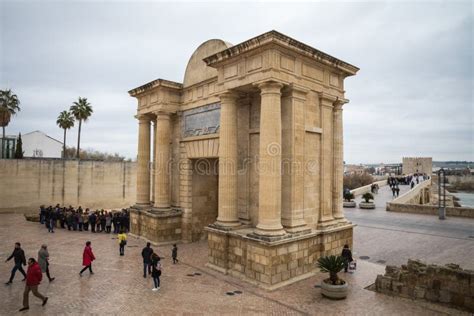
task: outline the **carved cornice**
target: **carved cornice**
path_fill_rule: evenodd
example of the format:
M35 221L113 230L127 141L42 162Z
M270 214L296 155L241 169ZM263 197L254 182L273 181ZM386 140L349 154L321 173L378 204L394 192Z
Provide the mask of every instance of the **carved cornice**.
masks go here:
M177 92L181 92L183 85L180 83L162 79L157 79L143 85L133 89L129 91L128 92L130 96L135 97L146 92L158 87L162 87L174 90L176 90Z
M203 59L208 66L215 67L219 66L222 63L239 55L262 47L266 45L273 44L290 49L314 60L338 69L347 76L355 75L359 69L359 68L325 53L285 35L273 30L263 34L229 48Z

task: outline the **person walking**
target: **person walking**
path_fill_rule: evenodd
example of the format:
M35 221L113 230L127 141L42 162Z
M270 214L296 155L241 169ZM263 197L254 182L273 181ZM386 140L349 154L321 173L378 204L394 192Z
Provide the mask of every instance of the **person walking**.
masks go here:
M29 258L28 263L28 267L26 279L26 283L23 298L23 307L18 311L24 311L29 309L29 292L32 291L35 296L42 300L42 307L46 304L49 298L44 296L38 292L38 287L42 279L42 274L41 269L39 265L34 258Z
M342 251L341 255L345 260L344 271L347 272L348 272L348 268L350 263L353 261L352 254L351 249L350 251L349 245L345 244Z
M120 256L124 256L124 250L125 246L127 243L127 237L124 231L122 229L118 236L119 248Z
M92 263L95 259L95 257L92 251L91 245L91 241L87 241L83 253L83 264L84 268L79 272L80 276L82 276L82 273L87 269L89 269L90 274L94 274L91 267Z
M13 258L14 258L14 262L15 264L11 272L11 274L10 278L8 282L6 282L6 286L11 284L13 280L17 270L18 270L22 273L24 277L23 281L26 280L27 275L23 269L22 265L26 265L26 261L25 254L19 242L15 242L15 247L11 255L7 258L5 262L7 262Z
M147 270L149 275L150 273L151 275L152 265L152 255L154 252L152 248L151 247L151 243L149 242L147 242L146 247L143 248L142 253L143 262L144 268L144 272L143 277L146 278L147 274Z
M155 253L153 253L152 256L152 276L154 284L154 289L153 287L152 291L158 291L160 288L160 277L162 273L162 267L160 261L160 257Z
M178 249L176 244L173 244L172 253L173 264L175 264L179 262L179 260L177 258L178 253Z
M50 283L56 279L50 276L49 265L49 253L47 249L47 245L43 244L38 252L38 263L41 269L42 273L46 273L47 276Z

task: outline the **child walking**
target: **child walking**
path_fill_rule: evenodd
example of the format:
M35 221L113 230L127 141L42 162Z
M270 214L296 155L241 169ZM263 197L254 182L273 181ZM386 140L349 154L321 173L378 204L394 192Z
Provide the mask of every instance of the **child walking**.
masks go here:
M176 244L173 244L172 253L173 264L176 264L179 260L177 259L178 249Z

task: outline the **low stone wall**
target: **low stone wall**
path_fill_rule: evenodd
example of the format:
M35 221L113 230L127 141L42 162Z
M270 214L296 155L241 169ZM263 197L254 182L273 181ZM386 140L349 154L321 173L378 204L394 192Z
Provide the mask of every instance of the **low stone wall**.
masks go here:
M375 290L381 293L415 299L421 299L433 302L438 302L445 303L466 309L474 313L474 271L461 269L458 265L453 264L449 264L445 266L428 265L416 260L408 260L408 264L401 267L387 266L385 275L378 275L375 284Z
M208 266L220 272L234 276L269 290L278 288L314 275L316 271L316 262L321 256L330 255L340 255L344 244L349 244L352 248L353 232L353 225L347 225L325 232L318 232L273 242L267 242L247 237L246 230L236 231L223 231L208 227L208 241L209 255Z
M386 208L387 211L396 212L409 213L431 215L438 215L438 210L439 210L438 206L430 205L408 204L402 204L398 203L388 202ZM464 207L446 207L446 216L463 217L470 218L474 218L474 208Z
M178 210L174 210L166 212L157 211L153 213L149 211L134 209L130 209L130 225L131 233L138 236L155 243L169 243L181 241L182 235L181 220L182 212Z
M412 189L403 194L392 201L394 203L398 203L417 204L417 203L420 199L420 195L424 193L424 189L427 189L431 187L431 179L428 179L418 184Z
M353 193L355 197L356 196L362 195L368 192L371 192L371 187L373 184L377 184L379 187L386 186L387 184L387 180L380 180L382 181L377 181L365 186L354 189L349 192Z

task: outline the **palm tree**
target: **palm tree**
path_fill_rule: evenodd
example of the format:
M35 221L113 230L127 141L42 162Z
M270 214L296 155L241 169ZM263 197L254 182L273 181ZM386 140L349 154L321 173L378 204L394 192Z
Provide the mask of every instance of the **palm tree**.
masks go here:
M8 90L0 90L0 125L3 131L2 136L1 148L2 158L3 158L4 147L5 131L5 127L9 124L11 117L21 110L19 106L20 102L16 94L13 94L9 88Z
M88 118L92 115L93 111L91 105L87 102L87 98L83 98L79 97L78 101L74 102L70 109L75 118L75 119L79 121L78 136L76 158L79 158L80 147L80 143L81 127L83 121L86 122Z
M56 122L57 125L64 130L63 151L63 159L66 158L66 133L67 129L69 129L74 126L74 117L72 113L68 111L64 110L59 115Z

